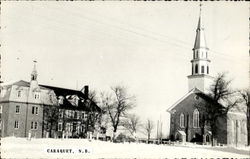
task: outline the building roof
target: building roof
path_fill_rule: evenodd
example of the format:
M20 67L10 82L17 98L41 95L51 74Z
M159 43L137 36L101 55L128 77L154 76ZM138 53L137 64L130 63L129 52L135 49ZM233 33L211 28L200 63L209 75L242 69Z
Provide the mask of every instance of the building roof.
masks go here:
M12 86L13 85L26 87L30 87L30 82L25 81L23 80L19 80L19 81L8 83L2 83L1 86ZM40 85L39 85L41 89L49 89L44 87Z
M68 109L73 109L87 111L96 111L100 112L101 111L100 107L98 107L96 103L90 100L87 95L86 95L82 92L78 90L63 88L53 86L43 85L39 85L40 88L43 89L53 90L54 92L57 97L61 96L66 100L63 100L63 104L60 105L61 108ZM26 87L30 87L30 82L24 81L25 80L21 80L19 81L10 83L2 84L0 85L3 86L10 86L14 85ZM71 101L75 95L79 98L78 102L78 106L75 106Z
M50 89L54 91L57 97L62 96L65 100L64 99L63 104L60 104L60 107L67 109L74 109L86 111L96 111L100 112L101 111L100 107L98 107L96 103L90 100L87 95L82 92L78 90L63 88L53 86L43 85L39 85L41 86ZM78 106L73 105L70 101L74 96L75 95L79 98L78 102Z
M54 91L57 96L61 96L65 97L69 95L76 95L82 98L87 98L85 94L82 94L84 93L78 90L70 89L66 88L62 88L53 86L43 85L38 85L52 90L54 90Z
M180 131L177 132L183 136L186 136L186 133L183 131L178 130Z
M166 110L169 112L181 102L187 97L191 94L195 93L199 93L204 94L204 93L195 87L196 88L194 88L191 90L181 98L175 103L170 107Z

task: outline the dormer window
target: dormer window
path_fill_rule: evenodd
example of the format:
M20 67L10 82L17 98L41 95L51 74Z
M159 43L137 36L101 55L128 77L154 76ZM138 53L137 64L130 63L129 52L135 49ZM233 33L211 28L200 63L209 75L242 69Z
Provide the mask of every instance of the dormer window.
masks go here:
M21 90L18 90L17 95L17 97L21 97Z
M75 105L78 106L78 102L79 100L80 99L76 98L74 100Z
M76 106L78 106L79 98L77 95L73 95L72 97L72 101L71 99L73 105Z
M59 98L58 101L58 102L61 106L63 103L64 97L62 96L57 97Z
M34 97L35 99L39 99L40 97L40 93L39 92L35 92Z

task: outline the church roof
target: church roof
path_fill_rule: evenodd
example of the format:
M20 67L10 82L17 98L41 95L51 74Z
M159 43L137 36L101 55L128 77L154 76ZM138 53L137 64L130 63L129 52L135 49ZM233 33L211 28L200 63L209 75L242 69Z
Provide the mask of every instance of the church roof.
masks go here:
M195 87L196 88L194 88L191 90L181 98L169 108L166 110L170 112L173 108L174 108L186 98L190 95L194 93L199 93L204 94L204 93Z
M209 49L207 47L205 36L205 34L202 22L202 18L200 15L199 19L198 24L196 31L196 35L194 47L193 49L205 48Z

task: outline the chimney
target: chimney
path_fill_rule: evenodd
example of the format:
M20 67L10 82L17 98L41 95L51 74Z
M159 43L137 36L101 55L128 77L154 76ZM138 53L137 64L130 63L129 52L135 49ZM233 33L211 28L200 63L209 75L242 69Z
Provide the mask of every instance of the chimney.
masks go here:
M84 94L86 99L88 99L89 91L89 87L90 86L86 85L84 87Z

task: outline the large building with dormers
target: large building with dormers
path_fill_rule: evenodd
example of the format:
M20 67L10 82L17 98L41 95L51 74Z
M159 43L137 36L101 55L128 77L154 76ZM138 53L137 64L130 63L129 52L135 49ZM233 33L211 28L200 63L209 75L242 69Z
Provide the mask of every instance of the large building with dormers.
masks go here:
M1 137L13 136L20 137L34 137L38 138L47 137L85 137L88 130L93 132L94 128L93 123L89 123L90 119L99 113L102 110L92 101L88 97L89 88L86 86L81 90L75 90L44 85L40 85L37 80L38 74L36 68L36 64L34 64L34 68L31 74L31 78L29 82L21 80L13 83L1 83L0 106L0 127Z
M205 94L209 92L209 88L213 81L213 77L210 76L210 70L209 49L207 46L204 28L202 24L202 15L199 16L198 25L196 31L196 36L193 49L193 57L191 61L191 75L187 76L188 78L188 93L181 98L167 110L170 114L170 139L175 141L188 142L193 142L211 144L212 134L210 126L203 122L203 113L201 109L199 109L198 103L211 102L210 98ZM246 106L240 104L230 111L228 113L225 118L220 118L216 123L218 128L216 131L216 135L214 135L217 140L217 144L238 145L247 145L247 120L245 110Z

